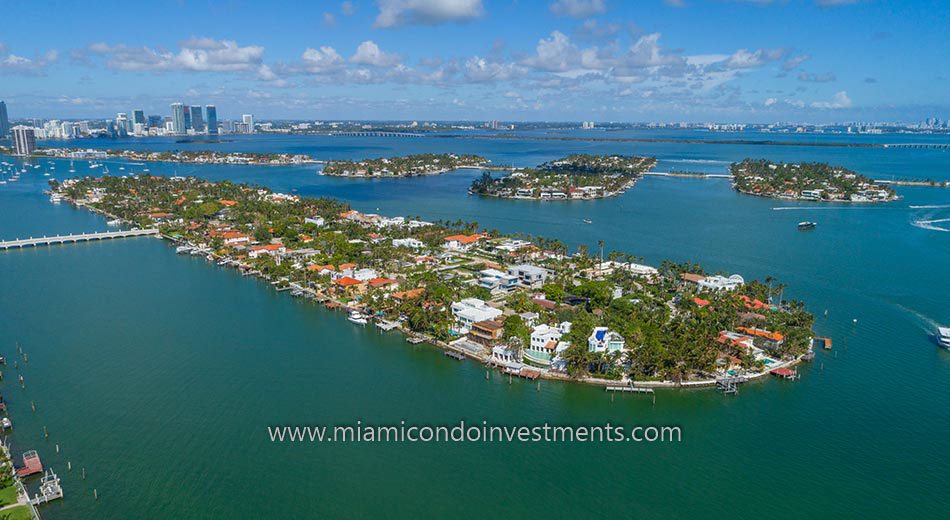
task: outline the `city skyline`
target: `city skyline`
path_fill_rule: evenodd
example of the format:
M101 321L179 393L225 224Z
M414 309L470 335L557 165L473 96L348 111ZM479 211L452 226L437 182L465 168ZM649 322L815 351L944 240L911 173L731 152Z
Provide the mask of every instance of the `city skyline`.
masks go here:
M104 118L137 108L148 114L167 114L170 103L188 100L228 108L221 118L240 120L245 112L264 119L425 120L719 121L772 122L916 121L950 116L950 102L939 65L947 56L940 29L950 10L937 2L878 2L850 0L708 2L681 0L628 3L606 0L553 0L510 3L485 0L383 0L322 3L310 6L269 6L265 17L258 8L242 4L226 8L162 2L131 10L116 2L63 8L72 15L50 20L23 3L7 7L16 23L0 38L0 75L6 82L2 97L13 110L9 118ZM183 29L173 22L185 13L214 23ZM66 30L63 19L86 28L78 37Z

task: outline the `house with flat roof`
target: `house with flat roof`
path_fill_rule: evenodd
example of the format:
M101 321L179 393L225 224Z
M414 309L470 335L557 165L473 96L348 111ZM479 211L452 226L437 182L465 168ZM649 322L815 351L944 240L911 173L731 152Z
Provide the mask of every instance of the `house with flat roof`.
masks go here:
M620 351L624 349L625 343L624 338L618 333L610 330L606 327L595 327L588 339L588 344L589 352L603 353L604 352L611 353Z
M507 273L518 278L519 285L531 288L536 288L542 286L547 277L550 272L546 269L528 264L523 264L511 266L507 269Z
M490 268L479 271L479 278L477 282L479 286L493 291L496 290L503 292L507 292L517 287L518 283L518 278L496 269Z
M501 321L487 320L474 323L469 331L468 336L472 341L485 346L490 346L502 338L504 330L504 325Z
M476 322L493 320L502 315L502 311L489 305L482 300L475 298L467 298L452 304L451 309L454 316L460 332L467 333Z

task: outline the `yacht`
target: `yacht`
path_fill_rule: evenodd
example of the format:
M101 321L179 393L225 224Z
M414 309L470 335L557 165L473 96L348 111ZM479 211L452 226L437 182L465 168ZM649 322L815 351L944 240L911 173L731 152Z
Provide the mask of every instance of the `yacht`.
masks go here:
M801 230L808 230L813 229L818 225L814 222L808 221L803 221L798 223L798 229Z
M123 222L119 219L115 219L107 221L107 225L110 226L118 226Z
M58 193L54 193L50 195L50 201L54 203L58 203L62 201L63 197L59 194Z
M592 220L590 219L584 218L583 221L586 224L592 224Z
M938 344L944 348L950 349L950 327L938 327L936 337Z
M178 254L182 254L190 252L193 249L189 246L180 246L176 247L176 253Z
M357 324L364 325L368 323L368 321L364 315L357 311L352 311L349 315L347 319L351 322Z

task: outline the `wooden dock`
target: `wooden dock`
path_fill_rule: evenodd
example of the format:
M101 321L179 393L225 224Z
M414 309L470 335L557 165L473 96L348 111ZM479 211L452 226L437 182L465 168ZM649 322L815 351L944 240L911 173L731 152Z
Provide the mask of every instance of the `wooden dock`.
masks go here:
M653 394L655 389L642 387L637 387L632 385L613 385L605 387L605 391L610 392L636 393L647 394Z
M506 367L501 371L505 374L512 376L519 377L531 380L537 380L540 376L540 371L532 369L525 367L518 369L513 369L509 367Z
M452 350L445 350L444 353L445 356L461 361L465 359L464 355L456 351Z
M24 453L22 457L23 462L23 466L16 469L16 476L23 478L35 474L43 472L43 466L38 454L35 450L31 450Z

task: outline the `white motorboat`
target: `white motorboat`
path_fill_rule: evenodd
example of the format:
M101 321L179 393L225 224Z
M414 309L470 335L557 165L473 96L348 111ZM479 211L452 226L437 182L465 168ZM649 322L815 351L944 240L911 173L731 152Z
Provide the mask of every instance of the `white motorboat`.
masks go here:
M938 344L944 348L950 349L950 327L938 327L936 337Z
M356 311L352 311L349 315L347 319L351 322L356 324L365 325L368 323L367 318L361 313Z

